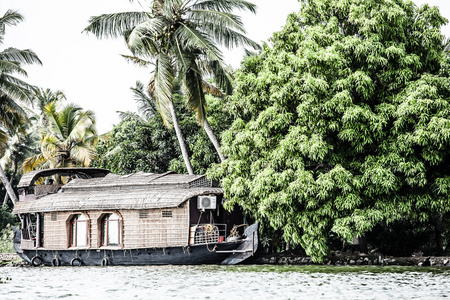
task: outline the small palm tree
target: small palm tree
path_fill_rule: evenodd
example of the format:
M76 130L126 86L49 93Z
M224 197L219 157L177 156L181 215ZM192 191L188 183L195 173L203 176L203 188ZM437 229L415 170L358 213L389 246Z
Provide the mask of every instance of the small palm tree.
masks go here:
M87 167L95 157L95 146L98 141L98 137L95 128L95 114L91 111L84 111L79 107L72 104L68 104L58 112L56 102L51 102L43 109L50 126L41 129L41 153L26 159L23 165L24 172L27 172L34 169L68 167L80 166Z
M31 102L32 86L14 75L28 75L21 65L28 64L42 64L36 54L30 50L21 50L10 47L0 52L0 126L11 132L17 131L23 123L26 118L26 112L17 101L26 102ZM0 19L0 45L4 44L3 43L6 26L13 26L24 20L23 16L12 10L8 10ZM5 173L0 165L0 178L12 200L15 204L17 198ZM3 156L7 141L8 135L7 131L0 129L0 153Z
M188 106L197 112L197 120L201 125L205 124L206 103L204 93L204 78L213 77L221 89L226 93L231 93L231 85L229 76L223 63L222 53L217 45L222 44L228 48L241 45L246 45L256 48L260 47L246 36L241 19L231 12L237 9L255 12L256 6L246 1L240 0L155 0L150 2L150 11L108 14L90 18L90 24L85 30L93 33L98 37L114 37L123 36L134 57L130 58L139 64L146 65L145 61L150 60L154 66L154 71L150 80L149 89L150 95L155 98L161 115L169 128L173 125L176 133L189 175L193 173L185 143L180 130L172 99L173 95L174 84L177 78L183 83Z

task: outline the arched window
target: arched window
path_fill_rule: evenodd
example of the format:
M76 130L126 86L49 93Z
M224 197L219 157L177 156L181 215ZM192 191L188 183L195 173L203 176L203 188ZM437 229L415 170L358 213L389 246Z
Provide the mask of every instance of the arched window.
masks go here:
M82 214L79 214L74 216L71 220L70 244L71 247L86 247L87 245L87 221L86 217Z
M120 245L120 220L118 215L113 213L110 213L105 215L102 220L102 246L116 246Z

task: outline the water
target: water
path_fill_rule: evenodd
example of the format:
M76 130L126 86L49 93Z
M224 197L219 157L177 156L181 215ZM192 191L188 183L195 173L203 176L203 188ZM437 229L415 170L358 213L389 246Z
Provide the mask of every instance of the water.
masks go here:
M450 296L450 270L443 268L430 268L361 266L349 267L319 266L223 266L210 265L206 266L156 266L134 267L26 267L0 267L0 299L85 299L100 299L106 297L113 299L276 299L428 299L446 298Z

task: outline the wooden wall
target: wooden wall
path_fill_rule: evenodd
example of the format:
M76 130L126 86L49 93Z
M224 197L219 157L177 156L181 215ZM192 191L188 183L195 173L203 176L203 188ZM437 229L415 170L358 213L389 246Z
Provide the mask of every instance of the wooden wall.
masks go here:
M52 213L44 213L44 248L49 249L62 250L68 248L68 229L66 225L66 221L71 214L71 212L56 212L56 221L52 221L52 217Z
M188 202L178 208L137 210L99 211L79 212L75 211L71 212L50 212L44 213L44 248L58 250L68 249L69 245L69 241L70 219L77 214L82 213L88 218L88 248L99 248L101 245L101 226L100 221L106 213L117 213L121 219L121 245L124 249L150 247L187 246L189 237L189 207Z
M124 210L122 213L124 219L123 226L123 244L125 248L155 247L178 246L187 246L189 235L189 213L188 206L186 204L179 208L161 209L155 209L139 211L140 210ZM163 217L163 213L167 216L171 213L172 217Z

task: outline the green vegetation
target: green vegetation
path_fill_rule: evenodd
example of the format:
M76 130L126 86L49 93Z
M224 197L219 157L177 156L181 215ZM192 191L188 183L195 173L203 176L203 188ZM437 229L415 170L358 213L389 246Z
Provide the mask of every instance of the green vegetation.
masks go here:
M450 88L448 76L448 58L444 58L440 27L447 22L436 9L426 5L418 9L411 1L305 0L299 13L290 15L284 29L272 38L273 47L266 46L258 55L246 59L237 74L231 109L237 117L230 129L223 134L222 148L229 160L209 170L208 175L221 181L229 206L238 205L265 227L271 227L282 232L283 239L293 245L299 245L319 263L329 254L332 234L349 242L355 237L363 236L377 226L389 227L399 222L417 224L423 228L432 226L435 237L435 253L443 252L442 223L449 218L450 202L450 171L447 166L450 158Z
M6 227L1 230L0 231L0 253L14 253L13 239L14 235L13 231L9 223Z
M118 174L127 174L140 171L161 173L171 170L181 173L186 173L186 169L176 137L168 131L161 118L153 113L150 105L142 105L149 102L140 101L140 111L147 112L144 116L140 117L129 113L123 115L123 120L110 131L110 138L99 143L97 148L98 158L94 160L92 166L106 168ZM192 165L196 174L204 174L209 166L220 161L216 151L205 133L198 125L193 114L182 105L184 99L179 95L175 95L174 100L177 113L180 118L180 128L189 146ZM219 99L207 96L210 123L216 132L221 132L229 126L232 120L224 102Z
M95 148L98 138L95 127L95 116L93 112L89 110L85 111L81 108L73 104L69 104L58 110L57 102L51 102L44 107L45 121L45 126L40 127L41 133L41 152L34 156L27 158L24 162L23 167L26 172L38 168L46 168L69 167L81 166L88 167L95 156Z
M173 101L173 95L179 81L183 86L182 92L186 97L187 106L197 112L197 120L205 129L222 161L224 160L219 144L206 117L206 107L205 92L222 95L221 89L227 94L231 92L231 84L228 72L224 64L221 51L217 45L222 45L228 48L241 45L259 48L257 44L243 35L245 31L240 17L233 14L233 10L248 10L255 13L255 5L243 0L202 0L198 1L178 0L156 0L148 2L149 11L106 14L91 18L90 25L84 30L95 34L98 38L123 36L134 57L127 57L140 66L153 65L154 69L148 87L151 97L155 99L160 113L165 123L169 128L174 127L186 167L189 174L193 174L193 171L184 137L181 131ZM210 77L214 78L218 85L219 89L204 81Z
M35 53L30 50L22 50L10 47L0 52L0 157L3 157L9 137L22 130L24 125L27 121L27 116L25 111L20 104L31 102L32 92L32 86L15 76L26 75L26 71L23 69L23 65L34 64L41 64L41 62ZM24 20L23 16L12 10L8 10L0 19L0 45L3 44L6 26L13 26ZM17 198L1 164L0 166L0 178L13 202L17 201Z
M155 67L148 86L138 82L133 90L140 114L123 113L121 122L111 130L108 140L98 141L93 113L71 104L62 107L63 92L34 88L13 76L26 73L21 66L41 62L33 51L10 48L0 52L0 151L2 158L0 175L15 202L11 187L16 181L23 161L26 170L43 167L92 166L107 168L120 175L141 171L151 172L208 173L209 177L220 180L230 209L236 205L243 208L248 217L260 222L263 229L262 244L273 251L282 250L286 245L301 248L317 262L322 262L332 249L340 249L357 237L365 237L370 245L386 254L409 255L416 250L435 255L450 253L450 118L450 56L447 43L439 30L446 22L437 9L425 5L419 8L407 0L304 0L301 11L290 15L284 28L258 53L245 59L240 70L232 75L224 64L218 45L232 46L245 45L259 47L245 36L240 18L232 13L235 8L254 11L255 5L241 0L213 1L151 0L147 12L107 14L92 18L86 30L100 37L124 36L132 55L125 58L139 65ZM0 19L0 29L6 25L15 25L23 19L17 12L9 11ZM6 207L0 211L0 230L15 221ZM0 250L11 245L9 233L1 231ZM26 102L39 110L36 115L25 107ZM222 148L216 140L213 132L222 136ZM0 31L0 45L3 40L4 31ZM167 130L174 126L176 135Z

